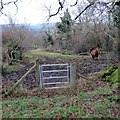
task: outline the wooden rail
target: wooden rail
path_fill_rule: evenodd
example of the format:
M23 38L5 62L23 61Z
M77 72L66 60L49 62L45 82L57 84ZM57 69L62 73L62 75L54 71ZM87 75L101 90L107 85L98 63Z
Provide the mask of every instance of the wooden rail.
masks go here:
M34 65L34 66L29 69L19 80L15 83L11 89L6 92L5 93L3 96L7 96L8 95L21 83L29 73L33 71L34 68L35 70L36 66L36 61ZM1 91L0 91L1 94L3 92Z

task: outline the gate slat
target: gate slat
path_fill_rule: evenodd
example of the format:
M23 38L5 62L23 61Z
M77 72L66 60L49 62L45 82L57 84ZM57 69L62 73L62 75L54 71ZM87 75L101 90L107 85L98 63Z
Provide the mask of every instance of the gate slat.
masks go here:
M67 63L65 64L44 64L40 66L67 66L69 64Z
M64 88L68 88L70 86L60 86L58 87L46 87L46 89L52 89L55 88L53 89Z
M52 72L67 72L69 70L51 70L47 71L42 71L43 73Z
M42 79L55 79L64 78L68 78L68 76L55 76L53 77L45 77Z
M54 84L69 84L69 82L54 82L52 83L43 83L43 85L47 85Z

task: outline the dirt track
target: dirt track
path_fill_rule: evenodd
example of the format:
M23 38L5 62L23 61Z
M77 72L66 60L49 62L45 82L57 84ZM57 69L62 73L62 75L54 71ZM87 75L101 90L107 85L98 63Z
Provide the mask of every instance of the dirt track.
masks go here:
M107 67L108 66L106 56L104 53L102 56L101 54L98 60L92 60L90 56L82 56L81 58L71 59L73 58L69 59L57 58L52 58L44 57L40 56L40 64L47 63L73 63L77 64L77 73L79 73L86 76L88 75L97 73L101 71ZM4 88L6 84L10 83L10 85L12 85L22 76L28 71L28 69L32 67L33 65L33 63L27 63L23 68L16 72L8 73L3 73L3 79L2 83L3 87ZM34 71L30 73L23 82L23 87L28 88L30 89L35 87L37 85L36 82L35 71ZM117 55L114 55L110 61L110 64L114 64L118 63L118 60Z

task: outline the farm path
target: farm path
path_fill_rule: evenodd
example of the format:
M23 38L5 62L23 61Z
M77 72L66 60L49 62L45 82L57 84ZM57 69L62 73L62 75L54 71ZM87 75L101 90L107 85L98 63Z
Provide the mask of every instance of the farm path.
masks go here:
M103 70L107 67L107 63L106 56L104 55L100 55L99 59L97 60L92 60L90 56L84 56L84 55L79 58L68 58L70 59L60 57L52 58L41 56L40 57L39 56L40 64L55 63L72 63L77 64L77 73L85 76L96 74L99 72ZM33 65L33 63L27 63L24 65L26 66L21 69L17 71L9 73L3 73L3 79L2 83L3 89L6 85L6 84L10 83L10 85L12 85L26 73ZM23 87L30 89L36 87L37 84L36 81L35 71L32 72L27 76L23 82ZM118 63L117 57L112 57L112 59L110 61L111 65L112 64ZM79 76L76 77L79 79Z

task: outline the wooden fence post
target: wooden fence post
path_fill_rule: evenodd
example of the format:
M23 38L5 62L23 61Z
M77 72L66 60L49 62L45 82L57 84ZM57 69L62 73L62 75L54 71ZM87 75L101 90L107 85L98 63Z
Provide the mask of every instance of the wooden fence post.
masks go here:
M39 59L37 59L36 62L36 70L35 68L36 74L36 79L38 88L40 88L40 78L39 65Z
M71 70L70 75L71 73L71 82L70 85L71 83L71 88L73 88L74 89L76 85L76 78L77 80L76 75L76 64L72 64L71 67L72 67Z

